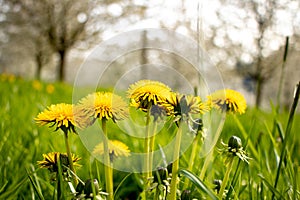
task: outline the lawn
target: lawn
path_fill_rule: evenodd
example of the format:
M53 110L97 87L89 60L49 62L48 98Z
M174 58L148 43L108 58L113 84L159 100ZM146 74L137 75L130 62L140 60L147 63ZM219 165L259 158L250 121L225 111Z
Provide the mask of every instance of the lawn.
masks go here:
M179 165L178 173L172 175L169 160L162 159L161 167L153 171L152 175L121 170L123 165L131 164L136 171L143 167L143 160L136 160L126 157L114 163L113 178L112 184L114 193L114 199L159 199L165 197L166 190L172 193L171 177L178 177L175 185L177 199L273 199L300 199L299 175L300 147L300 115L296 112L293 121L288 122L290 115L289 111L276 112L275 108L271 111L258 110L249 106L244 114L227 114L224 124L216 143L211 152L201 153L202 141L201 136L194 136L186 133L188 128L174 123L172 119L166 118L166 123L158 127L160 133L156 136L153 148L167 157L175 152L177 141L176 130L182 129L181 147L185 145L184 141L189 139L193 142L185 150L177 161ZM78 135L69 132L70 151L82 159L78 162L81 166L76 168L77 179L83 183L75 188L81 195L74 196L70 184L75 187L74 177L68 177L71 169L58 162L56 172L51 174L49 170L39 167L37 162L43 160L43 154L51 152L66 152L64 132L60 129L55 131L55 127L39 126L34 119L51 104L66 103L72 104L73 86L61 83L47 83L35 80L27 80L10 75L0 75L0 119L0 199L70 199L75 198L82 199L97 195L97 199L112 198L106 195L107 187L107 168L90 153L94 148L87 149L92 136L87 137L82 130ZM108 120L106 126L110 139L118 140L127 145L131 152L144 152L144 139L132 137L124 132L131 130L137 134L145 133L138 128L131 129L133 125L125 122L116 124ZM147 113L131 108L130 115L136 123L141 124L145 123ZM174 139L174 151L166 152L161 150ZM227 143L231 139L235 143L237 152L228 149ZM97 179L98 185L92 188L89 179ZM227 183L222 187L221 181ZM216 127L211 129L217 131Z

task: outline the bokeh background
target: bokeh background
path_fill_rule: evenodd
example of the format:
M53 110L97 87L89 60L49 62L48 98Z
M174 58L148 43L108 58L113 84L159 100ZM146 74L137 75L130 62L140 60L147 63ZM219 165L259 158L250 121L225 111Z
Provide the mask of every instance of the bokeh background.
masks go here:
M300 76L300 2L296 0L209 0L177 0L167 1L123 0L0 0L0 73L13 74L30 79L40 79L47 82L62 81L73 84L79 68L86 60L90 54L99 44L121 33L134 30L148 28L161 28L170 30L196 41L209 58L213 65L217 67L221 74L226 88L231 88L241 91L246 97L250 105L269 109L270 101L279 102L286 109L291 102L293 90ZM194 74L184 61L175 56L163 54L146 48L131 54L129 59L125 57L110 65L119 66L145 64L162 60L187 74ZM151 38L145 30L137 40L143 47L149 43L164 43L166 38ZM93 70L92 66L80 77L80 84L84 86L94 83ZM123 72L117 67L111 67L107 81L102 84L109 86L109 81L118 78ZM124 47L125 41L106 46L111 52ZM94 60L98 67L104 67L105 60L101 60L102 57ZM142 70L134 76L146 77L147 70ZM288 53L284 64L284 51L288 43ZM214 68L205 68L210 73L216 73ZM279 88L281 77L283 81L282 89ZM279 89L282 95L277 97ZM176 83L180 87L181 82Z

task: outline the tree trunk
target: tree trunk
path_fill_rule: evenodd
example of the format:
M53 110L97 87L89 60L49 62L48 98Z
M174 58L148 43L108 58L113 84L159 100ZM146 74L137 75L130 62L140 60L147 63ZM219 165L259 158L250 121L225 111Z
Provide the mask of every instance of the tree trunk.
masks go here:
M36 56L36 63L37 67L35 77L38 81L39 80L41 79L41 73L42 67L43 63L42 65L43 61L42 63L42 58L41 54L37 53Z
M64 50L60 51L59 52L59 56L58 71L58 81L63 82L65 78L65 65L66 51Z
M262 77L258 77L256 84L256 95L255 104L256 108L259 108L261 104L261 102L262 96L261 96L263 93L263 89L264 81Z
M142 79L147 79L148 77L147 67L146 64L148 64L148 57L146 48L147 44L147 31L143 31L142 36L142 45L140 61L141 67L141 75L140 75Z

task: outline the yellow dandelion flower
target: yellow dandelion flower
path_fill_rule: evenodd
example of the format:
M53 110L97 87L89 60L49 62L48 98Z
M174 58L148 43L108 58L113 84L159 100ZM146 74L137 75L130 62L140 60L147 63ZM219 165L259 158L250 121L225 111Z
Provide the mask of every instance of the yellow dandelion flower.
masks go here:
M16 76L12 74L8 76L8 79L10 83L11 83L15 82L16 78Z
M108 143L109 154L112 162L114 157L117 157L122 156L127 157L130 155L130 151L127 145L121 142L122 141L114 140L109 140ZM104 153L104 147L103 142L102 142L97 145L96 146L93 151L93 154L98 155L103 155Z
M40 81L36 80L35 79L32 83L32 86L35 90L40 91L42 89L42 85Z
M166 104L164 104L167 110L168 115L172 115L179 116L185 115L187 116L191 114L203 114L209 110L209 108L207 104L202 102L201 98L198 96L189 95L185 95L174 93L172 93L168 99Z
M60 159L62 165L67 167L71 166L70 165L68 161L68 157L66 153L53 152L49 152L51 153L43 154L43 160L41 161L37 161L38 166L41 168L45 168L49 169L50 172L57 172L58 170L58 159ZM78 163L79 159L80 160L82 159L76 156L77 155L72 154L72 159L74 167L75 166L80 166Z
M46 87L46 91L48 94L52 94L54 92L55 88L53 85L54 84L48 84Z
M96 118L103 119L111 119L114 121L123 119L127 117L129 112L128 107L125 101L121 97L110 92L95 92L97 93L90 94L81 100L79 105L82 110L86 115L91 116L96 119Z
M169 87L162 83L158 81L148 80L141 80L131 85L130 86L128 90L128 95L131 100L131 106L139 108L144 111L147 112L149 108L153 105L157 105L160 104L165 103L167 98L171 95L171 90Z
M51 126L57 125L56 126L56 130L61 129L65 132L70 131L76 132L75 131L75 126L76 126L74 118L73 110L74 106L70 104L61 103L59 104L49 106L46 110L38 114L38 115L35 119L35 120L38 124L43 125L52 124Z
M213 107L215 107L224 111L232 113L237 113L241 114L245 113L245 111L247 107L246 101L243 95L240 93L234 90L228 89L224 90L219 90L213 93L207 97L208 99L209 104Z

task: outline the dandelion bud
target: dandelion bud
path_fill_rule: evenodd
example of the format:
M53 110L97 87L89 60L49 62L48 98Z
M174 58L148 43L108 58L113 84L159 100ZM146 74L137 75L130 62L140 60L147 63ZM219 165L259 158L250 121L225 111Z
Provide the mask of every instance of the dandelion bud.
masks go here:
M152 105L150 109L150 112L153 117L154 117L154 121L157 121L159 119L163 119L164 116L166 116L166 110L163 106L157 105Z
M231 136L228 142L228 146L230 150L230 151L235 153L236 152L242 147L242 143L240 138L236 136Z
M193 122L192 126L192 130L196 132L196 134L197 134L203 130L203 123L202 119L199 118L194 121Z
M215 186L214 188L218 193L221 187L222 181L223 180L218 179L214 179L213 183Z
M80 196L82 193L84 189L85 185L81 182L80 181L76 187L76 190L77 196Z
M184 190L181 195L181 200L189 200L193 199L191 193L191 191L189 190Z
M97 196L99 192L99 184L96 178L95 180L94 178L93 183L91 179L88 179L85 183L84 189L84 193L86 196L87 197L91 197L91 194L93 194L93 190L92 186L93 187L95 188L95 192Z
M154 182L158 182L159 180L162 181L167 179L167 175L168 171L167 168L163 167L158 167L156 173L154 173Z

